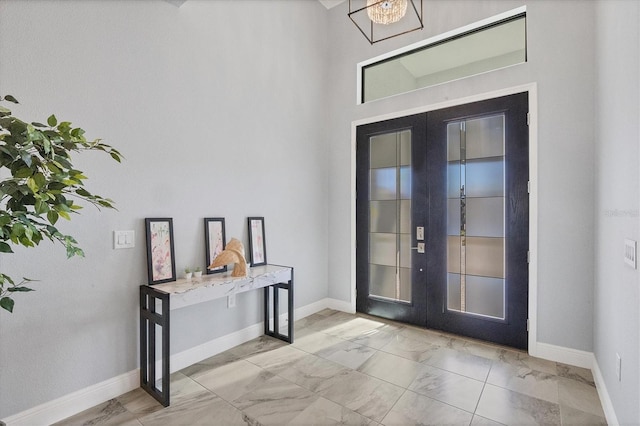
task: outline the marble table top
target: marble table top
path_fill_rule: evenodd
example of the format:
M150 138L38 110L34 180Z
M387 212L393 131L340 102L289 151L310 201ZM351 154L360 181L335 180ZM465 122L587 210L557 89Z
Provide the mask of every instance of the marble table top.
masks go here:
M204 275L200 278L180 279L175 281L151 286L155 289L170 294L170 310L173 310L243 292L260 288L279 283L287 283L292 279L293 268L284 266L270 265L247 267L247 277L232 277L230 271L217 274Z

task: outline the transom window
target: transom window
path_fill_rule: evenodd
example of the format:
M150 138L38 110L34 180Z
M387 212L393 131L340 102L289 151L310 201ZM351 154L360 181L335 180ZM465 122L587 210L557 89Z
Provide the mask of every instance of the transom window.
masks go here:
M358 103L363 103L398 94L526 62L527 58L526 45L526 10L524 7L432 38L371 60L358 65L360 83Z

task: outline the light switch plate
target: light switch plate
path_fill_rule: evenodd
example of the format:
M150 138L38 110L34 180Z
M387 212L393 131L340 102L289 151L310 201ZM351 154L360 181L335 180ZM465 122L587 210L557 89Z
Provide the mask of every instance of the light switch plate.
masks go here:
M637 269L637 259L636 255L637 249L637 242L633 240L625 239L624 257L625 263L632 267L633 269Z
M135 247L135 230L128 230L126 231L114 231L113 236L114 249L132 248Z

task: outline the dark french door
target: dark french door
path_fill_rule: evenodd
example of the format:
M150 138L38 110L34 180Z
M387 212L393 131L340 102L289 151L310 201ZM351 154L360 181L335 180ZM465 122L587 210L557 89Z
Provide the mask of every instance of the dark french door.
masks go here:
M357 259L357 306L358 311L520 348L527 348L528 288L528 157L527 94L523 93L362 126L357 128Z
M356 235L357 241L356 260L357 290L356 311L419 325L425 325L427 312L427 286L413 284L424 282L427 260L423 253L416 256L418 243L424 253L425 237L416 235L415 227L425 227L428 196L428 189L423 183L426 179L426 122L424 114L410 116L362 126L357 128L356 214L357 220Z

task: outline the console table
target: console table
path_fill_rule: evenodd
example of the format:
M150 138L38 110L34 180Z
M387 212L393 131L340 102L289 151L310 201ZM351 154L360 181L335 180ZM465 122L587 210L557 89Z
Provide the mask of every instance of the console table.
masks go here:
M293 267L273 265L263 265L249 268L247 277L232 277L230 272L206 275L199 278L182 279L172 282L155 285L140 285L140 363L141 369L140 386L166 407L170 405L170 339L170 311L260 288L264 289L264 334L292 343L293 339L293 309ZM281 334L279 330L279 293L281 289L288 291L288 335ZM156 386L156 327L160 327L161 344L160 359L162 376L161 389ZM270 290L272 289L272 307L269 306ZM269 320L272 315L273 321L273 329L271 329Z

